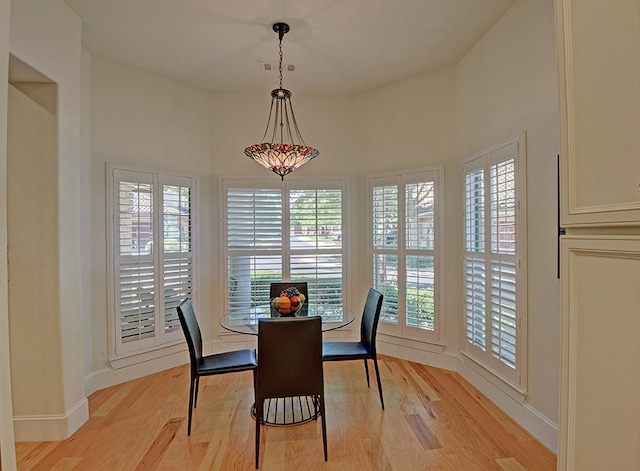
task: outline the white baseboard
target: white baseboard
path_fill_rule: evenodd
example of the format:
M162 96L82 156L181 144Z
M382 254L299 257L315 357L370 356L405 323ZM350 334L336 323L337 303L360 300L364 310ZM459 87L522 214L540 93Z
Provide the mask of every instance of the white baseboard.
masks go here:
M400 345L396 343L382 341L378 337L377 351L381 354L435 367L457 372L502 410L515 420L521 426L553 452L557 454L558 442L558 427L555 423L525 401L519 401L514 397L498 387L482 375L468 366L456 355L445 352L433 352L410 346Z
M558 425L525 401L523 403L494 384L485 377L467 365L463 361L459 361L457 370L463 378L464 378L489 399L512 418L521 426L553 452L557 455L558 445Z
M445 369L452 371L456 371L457 363L457 357L451 354L431 351L384 341L378 340L376 344L378 353L385 355L435 367ZM442 350L438 345L437 349Z
M84 378L85 390L85 396L90 396L93 392L128 381L169 369L178 366L189 363L189 355L185 344L180 351L160 356L149 360L147 355L138 362L135 361L135 357L130 357L128 363L124 366L116 368L105 368L93 372ZM203 345L203 354L217 353L242 348L249 348L255 345L249 345L246 343L221 342L218 341L214 342L208 342Z
M64 414L56 415L30 416L14 416L13 420L15 441L60 441L68 438L86 422L89 418L88 401L84 398Z
M85 386L85 393L87 397L96 391L128 381L169 369L189 362L189 353L185 350L180 352L164 356L150 360L143 361L118 368L105 368L93 372L84 378Z

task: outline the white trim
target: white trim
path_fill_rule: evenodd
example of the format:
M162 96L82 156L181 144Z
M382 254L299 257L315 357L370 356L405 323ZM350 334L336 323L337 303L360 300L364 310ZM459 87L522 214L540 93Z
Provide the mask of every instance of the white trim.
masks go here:
M459 359L457 369L458 373L498 407L512 418L521 426L553 452L557 454L558 446L558 424L554 422L539 411L526 402L526 398L523 395L521 400L516 399L513 395L509 394L496 383L491 381Z
M434 367L445 369L451 371L456 371L457 357L452 353L442 351L444 347L435 347L434 351L429 349L429 345L423 341L417 341L412 345L408 345L405 339L394 338L393 336L381 336L378 331L377 344L377 352L381 354ZM396 342L401 339L403 342Z
M182 365L188 364L190 360L185 342L178 346L180 351L172 351L160 357L149 357L140 361L140 355L133 357L128 364L122 364L117 368L105 368L92 372L84 378L85 394L88 398L93 392L109 387ZM234 342L210 341L203 343L203 354L221 353L238 349L255 347L255 336L237 335L244 338Z
M15 441L56 441L65 440L78 430L89 418L89 411L87 398L83 398L68 411L64 414L56 415L30 416L14 416L13 420L15 433Z
M446 370L457 372L467 381L538 440L553 452L557 454L558 446L558 424L547 417L527 402L525 396L519 395L513 388L509 393L501 382L489 379L467 365L460 356L447 352L438 352L422 349L423 343L415 342L413 346L393 342L393 338L385 336L381 337L379 333L377 340L377 347L378 353Z
M136 362L117 368L105 368L91 373L84 378L85 386L85 394L88 396L94 392L99 390L166 370L189 362L189 357L185 347L182 351L173 353L143 361Z

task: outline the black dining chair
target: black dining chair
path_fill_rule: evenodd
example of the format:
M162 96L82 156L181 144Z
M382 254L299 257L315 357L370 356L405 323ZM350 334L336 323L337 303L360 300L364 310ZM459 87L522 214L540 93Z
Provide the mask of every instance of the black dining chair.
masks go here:
M255 384L255 417L256 421L255 438L255 452L256 470L259 466L260 435L264 414L264 403L266 399L302 396L312 396L316 415L321 417L324 458L327 462L327 451L322 352L322 341L321 318L314 316L298 318L266 318L258 320L258 366Z
M285 289L289 287L297 287L300 293L304 294L306 301L304 302L308 302L308 286L307 282L272 282L270 285L270 298L273 298L279 296L281 292Z
M188 424L188 436L191 432L192 416L192 408L196 409L200 377L214 375L253 370L254 385L257 365L256 353L255 349L245 349L203 356L202 351L202 340L201 333L190 298L185 298L177 308L179 320L187 343L190 356L190 382Z
M367 360L372 359L374 364L382 409L384 411L384 404L382 388L377 360L376 343L377 328L382 307L383 295L370 287L366 300L361 321L360 336L361 338L359 342L343 342L329 341L323 342L323 361L333 361L364 360L365 371L367 379L367 384L370 388L369 372Z

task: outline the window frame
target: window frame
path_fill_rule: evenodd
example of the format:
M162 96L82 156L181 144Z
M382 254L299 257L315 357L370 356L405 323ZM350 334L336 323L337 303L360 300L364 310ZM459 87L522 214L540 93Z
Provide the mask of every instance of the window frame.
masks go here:
M367 179L368 229L367 233L368 247L368 270L370 283L375 289L376 283L374 277L374 255L396 254L398 258L397 283L399 288L398 297L398 324L393 324L381 321L377 324L379 333L440 346L444 345L445 313L445 268L443 263L445 246L444 235L444 165L369 175ZM429 330L406 326L406 261L409 254L433 256L434 270L434 330ZM434 181L434 208L433 213L435 229L434 234L433 249L424 250L407 248L406 237L406 185L426 182ZM374 188L389 185L398 185L397 227L395 236L397 243L397 248L376 247L374 243L375 232L374 223ZM405 286L405 291L400 290L401 285ZM386 306L383 301L383 311Z
M171 332L166 332L166 314L165 299L160 284L165 287L165 261L187 258L190 264L190 284L188 292L196 306L197 300L198 207L198 175L108 163L106 167L107 181L106 189L107 209L107 279L109 350L109 358L115 368L129 364L128 358L138 356L150 359L166 354L163 349L174 346L183 347L184 338L176 314ZM151 254L142 255L139 251L137 256L153 262L154 284L154 312L155 326L153 335L143 340L123 342L120 328L119 293L120 262L127 257L120 254L119 245L121 240L117 233L119 229L119 182L135 180L139 183L153 183L152 195L153 207L151 218L153 229L152 246L163 247L163 251L153 250ZM168 229L163 223L165 215L162 211L163 191L165 186L181 186L190 188L189 215L189 229L190 250L176 252L184 255L180 257L173 252L164 252L164 230ZM130 174L132 179L125 178L125 174Z
M521 394L526 393L527 387L527 256L526 171L526 133L522 133L502 143L475 154L463 160L462 165L462 269L461 352L464 357L507 384ZM467 260L472 259L468 254L481 252L470 251L467 242L467 192L466 177L475 171L482 170L484 183L483 206L483 229L482 240L485 250L474 259L483 259L485 295L484 306L491 305L491 269L492 263L508 262L510 258L499 251L491 250L495 240L491 238L491 166L514 159L515 227L513 265L515 269L515 349L515 364L513 368L492 353L491 311L483 310L487 335L484 337L485 349L480 348L469 341L467 334L468 308Z
M229 220L227 198L227 190L231 188L243 188L257 190L276 190L281 192L282 219L281 224L282 244L280 249L282 262L281 271L283 280L291 280L291 257L302 253L290 247L290 190L340 190L342 195L342 202L341 245L340 250L342 262L341 272L342 282L342 306L346 308L349 304L349 258L348 254L349 226L349 181L345 178L340 178L288 179L283 181L236 177L219 177L219 199L221 208L220 241L220 251L222 261L220 265L220 278L223 288L221 302L224 307L229 306L230 300L229 267L230 252L228 238L228 228ZM228 314L228 309L222 308L222 314ZM252 251L247 250L246 255L251 257ZM267 251L258 251L260 255L264 255ZM323 254L322 249L314 253ZM314 250L301 251L309 253ZM298 279L291 281L303 281ZM310 284L310 294L312 289Z

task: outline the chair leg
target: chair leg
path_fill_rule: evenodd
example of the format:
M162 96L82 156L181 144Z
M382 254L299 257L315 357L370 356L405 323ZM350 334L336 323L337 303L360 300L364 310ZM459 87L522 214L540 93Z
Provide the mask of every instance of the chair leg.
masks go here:
M197 406L197 402L199 386L199 376L197 376L195 380L195 392L194 403L193 407L196 408Z
M189 402L188 419L188 435L189 437L191 432L192 416L192 412L194 405L194 384L197 379L192 378L190 382Z
M259 467L260 443L261 424L262 420L263 408L263 401L258 401L257 398L254 405L255 411L255 464L255 468L258 469Z
M312 395L312 400L314 408L314 418L316 421L318 417L319 405L319 396L315 395L313 397Z
M364 363L366 376L367 382L368 387L370 387L370 382L369 375L368 364L367 359L364 359Z
M379 371L377 360L376 356L373 357L374 364L377 380L380 398L381 402L382 410L384 410L384 403L382 389Z
M322 434L323 442L324 458L325 462L328 460L327 447L326 422L325 415L325 407L324 396L323 394L319 396L320 413L321 415Z

